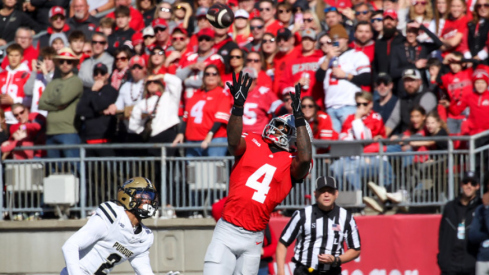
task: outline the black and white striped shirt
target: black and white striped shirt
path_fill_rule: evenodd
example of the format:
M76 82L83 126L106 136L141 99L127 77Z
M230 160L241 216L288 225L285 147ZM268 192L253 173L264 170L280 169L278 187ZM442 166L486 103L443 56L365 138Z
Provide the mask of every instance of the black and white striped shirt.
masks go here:
M349 211L336 205L331 211L327 212L321 210L314 204L303 209L296 211L283 231L279 241L287 247L296 239L297 240L294 251L293 261L318 270L318 255L323 254L329 254L335 256L343 255L343 242L346 242L348 249L360 250L360 238L356 224L354 219Z

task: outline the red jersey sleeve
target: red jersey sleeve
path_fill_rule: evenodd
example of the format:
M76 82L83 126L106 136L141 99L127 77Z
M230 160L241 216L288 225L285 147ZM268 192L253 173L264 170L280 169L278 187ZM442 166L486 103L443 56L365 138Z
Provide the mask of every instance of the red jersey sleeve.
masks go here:
M317 134L315 134L315 139L330 140L336 140L339 138L339 134L335 131L334 131L331 119L327 114L323 112L320 112L319 111L317 121L318 119Z

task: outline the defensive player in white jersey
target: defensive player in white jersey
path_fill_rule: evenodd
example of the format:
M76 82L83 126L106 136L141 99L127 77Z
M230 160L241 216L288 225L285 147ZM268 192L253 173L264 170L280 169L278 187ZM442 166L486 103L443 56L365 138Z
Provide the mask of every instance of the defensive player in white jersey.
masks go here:
M150 265L149 250L153 243L154 237L151 230L141 223L141 220L153 216L158 207L157 200L157 192L154 186L147 178L137 177L128 180L118 189L117 201L102 203L93 215L84 226L67 240L62 249L66 264L65 268L61 271L61 275L84 275L91 274L100 275L109 274L114 267L128 259L136 274L154 274Z

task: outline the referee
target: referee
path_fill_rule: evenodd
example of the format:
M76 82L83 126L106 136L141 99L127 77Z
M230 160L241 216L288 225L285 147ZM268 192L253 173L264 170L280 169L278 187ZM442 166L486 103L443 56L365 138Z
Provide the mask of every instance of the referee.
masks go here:
M360 238L355 221L350 212L336 205L335 201L338 196L337 184L334 178L328 176L326 177L319 177L316 181L316 189L314 192L315 198L317 203L295 212L287 225L283 231L276 249L276 258L278 271L277 275L285 275L284 268L287 248L297 238L294 252L294 256L292 260L296 265L294 275L312 274L331 275L341 275L341 264L354 260L360 255ZM343 242L346 242L348 248L343 254Z

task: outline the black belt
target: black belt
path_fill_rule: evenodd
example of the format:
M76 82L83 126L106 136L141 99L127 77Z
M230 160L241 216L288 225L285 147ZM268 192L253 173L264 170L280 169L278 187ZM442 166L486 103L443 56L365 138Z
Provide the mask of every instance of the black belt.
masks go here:
M300 263L296 262L295 261L296 267L294 271L294 275L341 275L341 267L330 267L330 269L326 271L323 271L315 270Z

